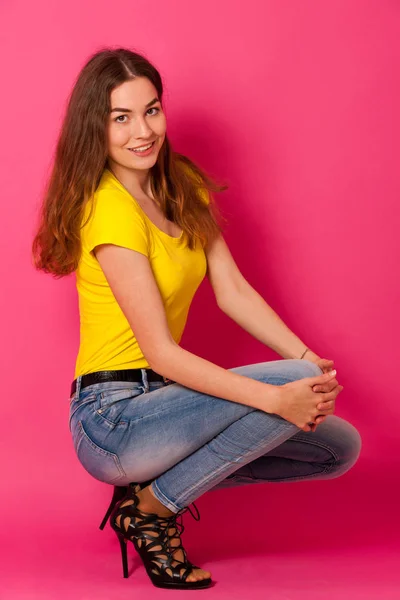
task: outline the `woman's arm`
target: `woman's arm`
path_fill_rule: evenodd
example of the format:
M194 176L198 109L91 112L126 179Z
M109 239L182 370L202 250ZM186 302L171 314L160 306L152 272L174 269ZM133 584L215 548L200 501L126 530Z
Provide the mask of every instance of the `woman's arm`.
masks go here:
M206 250L208 267L207 274L214 291L217 303L220 309L251 335L272 349L284 358L300 358L307 347L305 343L294 334L285 324L276 313L247 281L238 268L221 234ZM315 353L308 351L305 357L310 360L319 358Z
M141 349L151 368L162 375L176 382L200 392L253 407L273 414L277 411L281 394L280 387L260 382L225 369L190 352L185 350L175 343L170 333L162 300L148 258L139 252L112 244L96 245L95 254L116 299L129 323Z
M251 335L272 349L284 358L300 358L307 347L305 343L292 332L273 309L269 306L259 293L245 280L240 290L229 295L224 303L218 304L222 311L226 314ZM304 358L310 359L310 354L308 351Z

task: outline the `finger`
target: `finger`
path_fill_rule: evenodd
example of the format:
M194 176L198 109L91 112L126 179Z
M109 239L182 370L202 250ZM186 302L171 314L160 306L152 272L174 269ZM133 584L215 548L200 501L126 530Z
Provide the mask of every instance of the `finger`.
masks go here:
M323 401L319 402L317 406L316 405L317 410L323 410L329 408L331 408L333 404L334 404L336 400L321 400Z
M344 389L343 386L339 385L332 391L332 393L336 393L336 398L338 394Z
M320 415L317 418L316 416L315 422L316 426L321 424L327 417L327 415L324 416Z
M316 429L318 425L320 425L326 418L326 416L319 415L315 420L314 422L309 424L310 426L310 431L315 432Z
M323 368L330 367L334 364L334 360L322 359L319 363Z
M312 388L314 392L328 392L332 391L335 387L339 385L337 380L336 378L331 380L324 384L317 384Z
M323 372L327 372L333 369L334 362L333 360L323 359L319 361L318 365L321 369Z
M328 385L315 385L313 388L313 392L315 392L317 394L325 394L328 392L330 392L335 389L336 386L333 386L333 387L327 384Z
M328 417L325 415L319 415L315 418L314 422L310 422L309 424L310 426L310 430L314 432L319 424L320 424Z
M321 412L331 411L335 406L335 402L333 399L332 401L324 402L317 405L317 410Z
M337 397L343 389L343 385L338 385L333 388L329 390L329 389L322 390L318 391L313 388L313 392L315 392L323 395L321 399L321 402L329 402L327 401L331 399L327 397L327 394L331 394L335 393ZM322 386L318 386L316 387L320 387Z
M313 377L304 378L304 382L309 384L311 388L315 385L323 385L330 381L335 379L337 374L337 370L332 370L332 371Z

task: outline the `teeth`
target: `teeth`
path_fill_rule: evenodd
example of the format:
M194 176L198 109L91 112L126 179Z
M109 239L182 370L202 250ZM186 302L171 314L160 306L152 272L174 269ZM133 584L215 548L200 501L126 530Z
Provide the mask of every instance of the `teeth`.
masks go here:
M139 149L131 149L132 151L137 152L143 152L150 148L152 145L152 143L151 143L146 146L142 147Z

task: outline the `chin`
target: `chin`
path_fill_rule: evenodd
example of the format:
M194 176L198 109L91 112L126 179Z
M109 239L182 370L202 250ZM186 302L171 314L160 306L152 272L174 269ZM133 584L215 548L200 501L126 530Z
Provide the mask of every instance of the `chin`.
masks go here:
M158 154L154 156L156 157L148 157L148 159L147 160L143 160L137 161L137 165L132 163L128 165L130 169L131 168L139 170L146 170L153 167L156 163L157 162Z

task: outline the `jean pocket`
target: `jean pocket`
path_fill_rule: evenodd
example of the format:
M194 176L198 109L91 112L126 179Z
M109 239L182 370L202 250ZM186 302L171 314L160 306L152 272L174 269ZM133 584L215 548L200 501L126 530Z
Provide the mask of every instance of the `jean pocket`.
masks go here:
M75 414L75 422L79 415L76 415L77 411L88 405L88 404L96 402L97 398L97 394L95 390L86 388L80 391L79 397L77 397L76 393L70 398L69 409L69 428L71 432L73 425L72 420Z
M74 406L80 405L87 402L92 400L96 397L96 393L94 389L90 387L85 388L80 391L79 397L78 398L76 390L73 395L69 397L69 405L71 409Z
M127 423L124 419L124 414L125 410L133 398L140 396L145 392L142 386L137 386L133 388L115 389L110 389L99 392L98 402L95 411L95 412L106 421L114 425Z
M87 472L95 478L105 483L114 484L126 476L119 459L117 455L104 449L94 442L85 430L80 420L77 424L76 432L73 438L74 448L79 461Z

